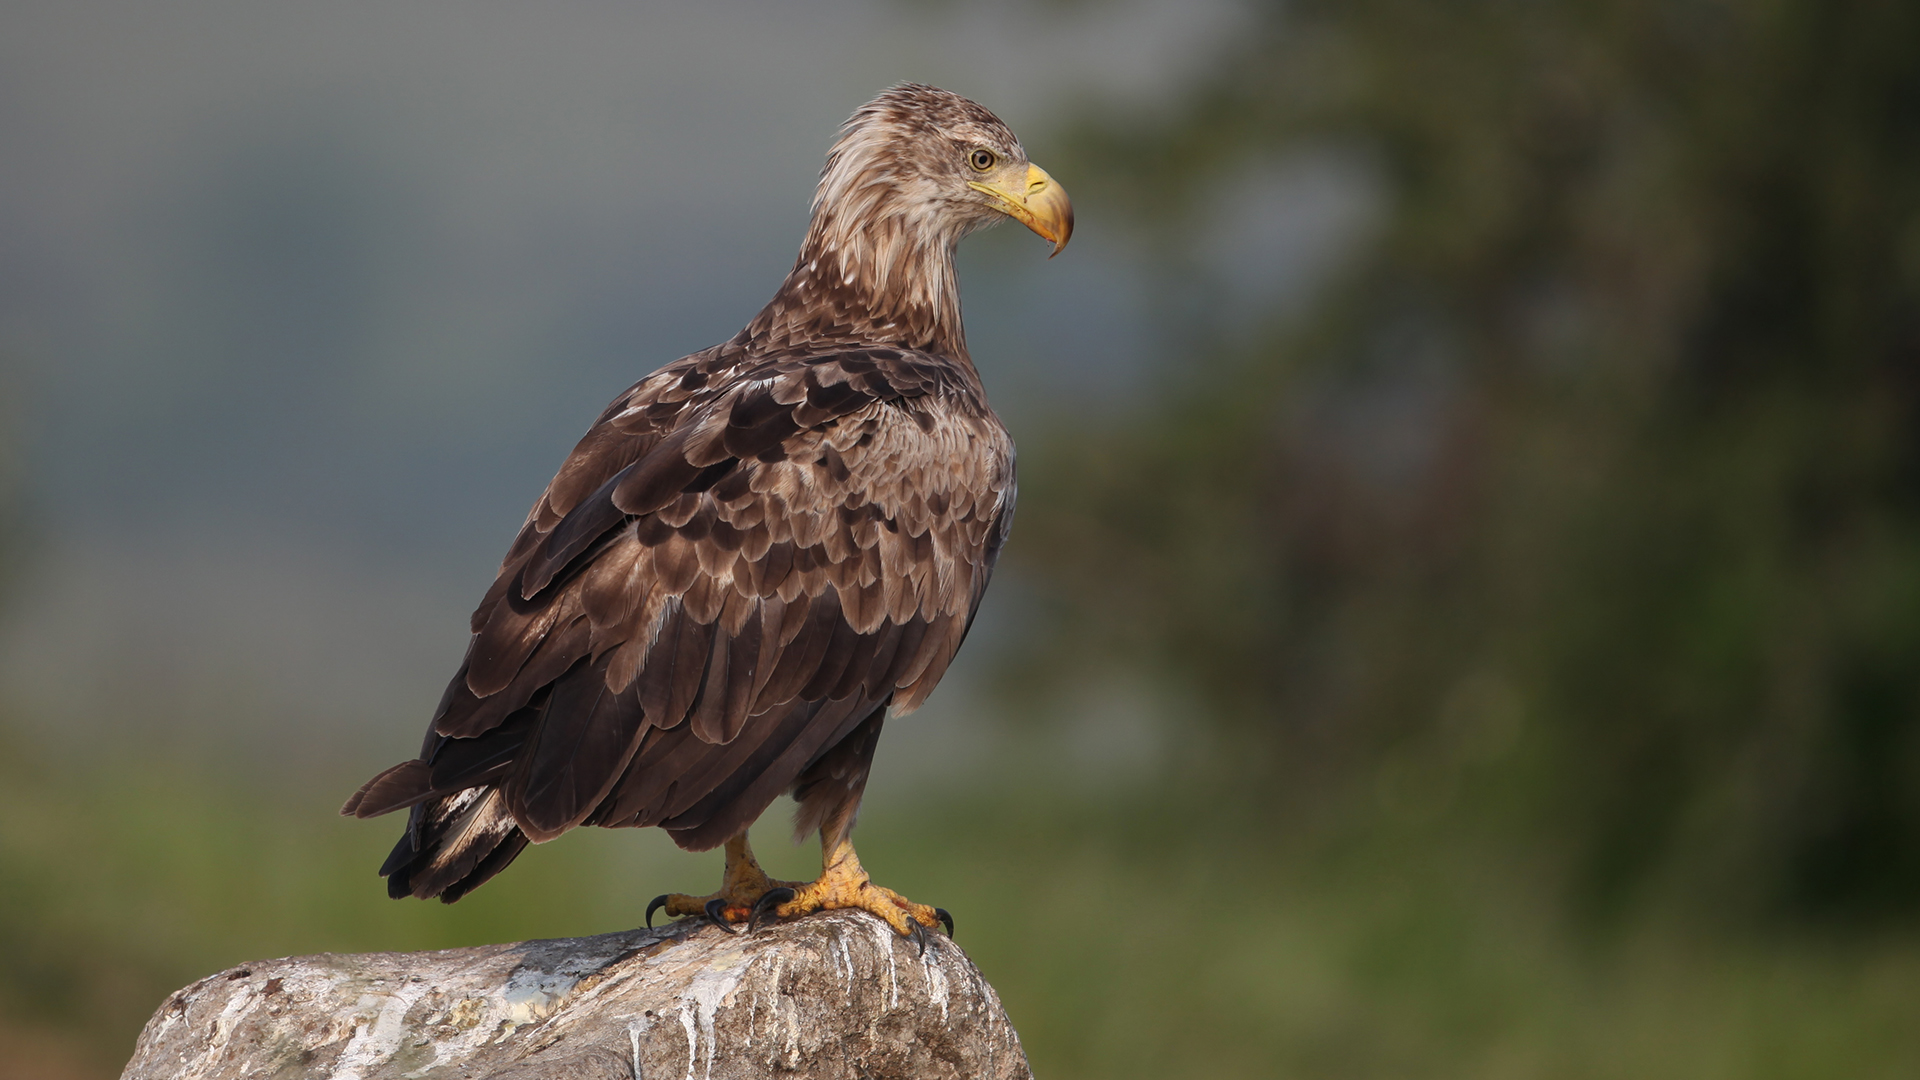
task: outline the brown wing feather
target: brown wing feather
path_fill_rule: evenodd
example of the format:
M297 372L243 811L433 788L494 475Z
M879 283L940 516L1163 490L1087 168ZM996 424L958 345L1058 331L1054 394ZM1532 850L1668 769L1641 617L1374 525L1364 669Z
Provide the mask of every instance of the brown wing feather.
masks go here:
M752 359L723 347L671 364L618 398L583 439L533 509L474 618L469 654L432 721L420 769L389 771L350 807L365 816L488 783L504 793L503 810L529 839L542 841L578 824L666 826L684 847L712 847L754 818L813 761L890 702L897 713L918 707L958 650L1011 518L1014 495L1011 445L967 365L892 348ZM478 867L492 849L474 848L455 862ZM424 835L412 837L418 864L429 856ZM426 876L448 890L445 872Z

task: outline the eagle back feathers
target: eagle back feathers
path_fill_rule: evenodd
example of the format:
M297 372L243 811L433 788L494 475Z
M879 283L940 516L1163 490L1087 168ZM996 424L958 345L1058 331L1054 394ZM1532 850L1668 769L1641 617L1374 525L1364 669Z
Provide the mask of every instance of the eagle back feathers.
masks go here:
M660 824L683 818L762 745L779 752L829 739L890 701L897 715L917 707L940 679L962 640L1010 524L1014 498L1014 451L968 364L892 347L764 357L725 345L667 366L621 395L584 437L535 505L474 618L469 654L437 709L423 754L428 781L395 792L409 799L499 781L512 816L535 842L549 838L601 811L605 824ZM773 752L768 764L782 763L768 801L789 785L811 756ZM634 793L671 775L676 797L637 798ZM359 813L392 809L390 796L363 801ZM640 753L650 734L677 731L677 741L655 737L656 755ZM706 772L687 776L678 759L699 759ZM746 741L736 754L702 751Z

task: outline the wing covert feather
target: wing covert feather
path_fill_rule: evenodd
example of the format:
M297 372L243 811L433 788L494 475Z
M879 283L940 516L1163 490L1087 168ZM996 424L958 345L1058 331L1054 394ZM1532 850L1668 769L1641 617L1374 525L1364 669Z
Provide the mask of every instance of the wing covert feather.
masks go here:
M907 712L924 700L958 649L998 552L1014 501L1013 448L968 367L927 355L888 349L748 359L721 347L662 368L617 399L582 440L531 512L474 619L468 658L435 715L423 761L433 757L432 784L504 781L507 809L536 843L578 824L662 824L689 844L783 791L806 764L880 707ZM411 797L425 776L406 771L379 790L386 800Z

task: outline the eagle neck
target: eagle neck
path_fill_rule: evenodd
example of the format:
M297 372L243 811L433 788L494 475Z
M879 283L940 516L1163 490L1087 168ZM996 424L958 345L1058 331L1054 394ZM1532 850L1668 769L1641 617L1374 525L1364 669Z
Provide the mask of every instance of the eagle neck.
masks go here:
M770 347L798 348L853 344L895 345L969 362L953 259L958 237L912 228L900 217L884 218L857 230L841 229L831 215L816 215L793 268L773 298L743 333L748 340Z

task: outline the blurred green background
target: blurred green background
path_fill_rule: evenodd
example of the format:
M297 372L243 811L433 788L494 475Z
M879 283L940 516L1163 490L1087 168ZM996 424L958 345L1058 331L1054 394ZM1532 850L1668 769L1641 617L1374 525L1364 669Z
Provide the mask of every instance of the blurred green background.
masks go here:
M464 643L464 617L534 493L602 403L643 371L732 333L785 272L833 125L884 84L910 78L948 85L998 110L1075 197L1081 232L1058 261L1007 229L971 242L961 261L975 355L1022 448L1019 526L972 643L932 706L888 729L859 835L864 859L887 884L955 911L960 940L996 984L1042 1077L1914 1077L1920 1067L1920 8L1902 3L1579 0L985 4L309 5L279 10L205 0L160 10L105 2L11 5L0 26L0 770L0 1059L23 1078L112 1077L145 1018L175 986L243 959L323 950L418 949L630 927L648 896L707 883L719 867L648 832L570 833L456 907L386 901L373 873L398 824L343 822L333 810L366 773L407 755ZM813 865L770 814L761 849L787 875Z

